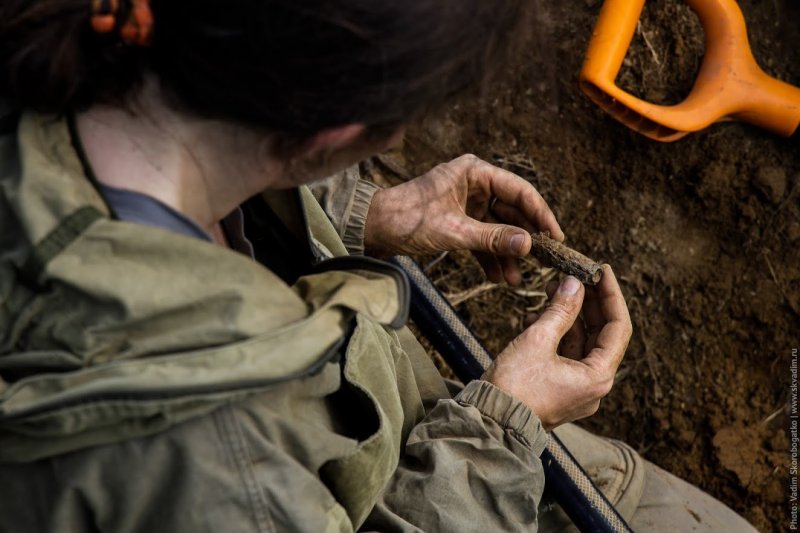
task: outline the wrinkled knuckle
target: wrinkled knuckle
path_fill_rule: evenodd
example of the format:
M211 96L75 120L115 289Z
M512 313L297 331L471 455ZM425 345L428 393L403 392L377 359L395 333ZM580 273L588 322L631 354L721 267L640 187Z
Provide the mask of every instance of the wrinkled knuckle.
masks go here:
M589 406L587 416L592 416L597 413L599 409L601 404L601 400L597 400Z
M504 235L504 231L501 229L496 229L491 232L489 239L489 247L488 249L495 253L499 252L502 248L502 246Z
M608 395L612 389L614 382L613 377L609 377L601 380L595 384L594 389L594 396L599 399L604 397Z
M495 244L496 236L494 231L481 231L479 238L479 245L481 250L487 252L493 253L496 249Z
M540 196L532 185L530 187L526 187L521 193L521 197L523 204L539 209L540 207Z
M475 155L471 153L466 153L456 158L455 162L468 165L473 165L482 161Z

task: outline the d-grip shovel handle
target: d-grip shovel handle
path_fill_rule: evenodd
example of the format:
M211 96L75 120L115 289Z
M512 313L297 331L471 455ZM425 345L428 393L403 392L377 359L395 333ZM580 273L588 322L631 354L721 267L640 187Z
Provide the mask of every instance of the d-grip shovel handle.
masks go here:
M735 0L684 0L698 15L705 32L705 56L691 92L683 102L667 106L653 104L637 98L616 86L615 81L634 34L645 0L605 0L594 31L580 77L581 88L589 98L623 124L652 139L665 142L675 141L691 132L700 130L719 120L742 120L784 136L791 136L800 123L800 89L769 76L757 65L750 48L743 14Z

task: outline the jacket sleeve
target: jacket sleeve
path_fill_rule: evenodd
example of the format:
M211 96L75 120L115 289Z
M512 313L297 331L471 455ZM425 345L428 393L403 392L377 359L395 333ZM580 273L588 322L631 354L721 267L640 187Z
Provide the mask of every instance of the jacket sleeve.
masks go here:
M527 407L488 382L474 381L452 400L441 400L425 419L412 430L397 470L362 529L381 531L535 531L537 527L537 509L544 487L544 476L540 456L546 444L546 435L538 418Z
M337 232L351 255L364 255L364 230L368 212L373 195L380 187L371 182L361 179L357 164L339 173L317 182L308 185L310 190L331 220Z

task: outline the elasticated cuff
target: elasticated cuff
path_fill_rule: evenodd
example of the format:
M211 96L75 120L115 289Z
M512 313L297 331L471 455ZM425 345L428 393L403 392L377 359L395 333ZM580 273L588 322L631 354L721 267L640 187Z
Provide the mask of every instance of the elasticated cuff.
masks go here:
M469 383L454 399L460 404L473 406L483 415L493 420L530 448L538 457L546 447L547 435L542 426L539 418L524 404L489 382L480 380L476 380Z
M364 255L364 235L367 216L372 199L376 191L380 189L378 185L365 180L359 179L356 185L354 193L352 206L342 236L342 240L346 248L351 255Z

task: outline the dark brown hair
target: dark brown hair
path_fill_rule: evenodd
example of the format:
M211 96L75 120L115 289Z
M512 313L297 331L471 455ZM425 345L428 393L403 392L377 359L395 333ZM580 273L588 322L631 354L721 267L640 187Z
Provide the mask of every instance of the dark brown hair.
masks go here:
M148 71L154 73L178 104L197 114L236 121L293 135L307 135L330 127L358 121L374 127L393 127L403 123L420 110L483 78L488 66L502 60L523 17L522 0L152 0L155 27L152 45L146 48L123 45L117 34L99 35L90 29L90 0L3 0L0 4L0 95L13 106L60 113L98 103L122 102ZM130 3L122 0L121 20Z

